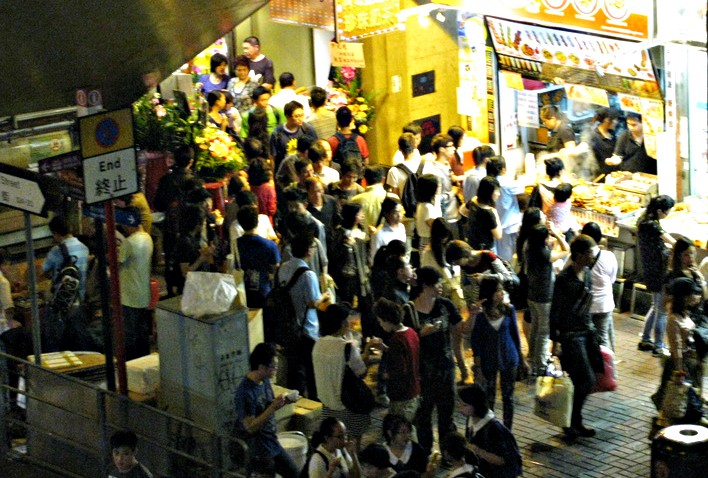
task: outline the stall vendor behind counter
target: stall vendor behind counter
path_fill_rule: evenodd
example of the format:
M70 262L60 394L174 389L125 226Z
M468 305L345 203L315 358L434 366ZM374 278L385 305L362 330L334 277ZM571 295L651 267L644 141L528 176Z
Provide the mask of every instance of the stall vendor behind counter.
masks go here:
M574 132L558 108L553 105L544 105L540 111L540 117L544 125L550 132L550 137L547 146L547 151L553 153L565 148L572 148L576 146L575 136Z
M642 124L642 119L640 115L633 113L627 113L627 129L619 135L613 156L605 161L613 169L632 172L640 172L657 175L657 160L648 155L645 147Z

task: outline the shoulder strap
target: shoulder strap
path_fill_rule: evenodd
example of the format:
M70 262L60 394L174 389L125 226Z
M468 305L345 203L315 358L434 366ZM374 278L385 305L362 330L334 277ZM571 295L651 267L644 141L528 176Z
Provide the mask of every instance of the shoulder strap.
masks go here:
M420 327L420 323L418 314L413 301L408 301L404 306L404 308L408 308L410 310L411 320L414 330L419 331Z
M394 166L394 167L398 168L401 170L403 170L409 176L414 173L404 164L402 163L400 163Z
M593 269L599 259L600 255L602 251L601 249L600 249L595 257L593 262L589 269Z
M275 106L271 105L268 105L272 108L276 121L276 123L280 124L280 114L278 110Z
M422 174L425 162L425 159L421 158L421 160L416 172L416 175L419 176Z
M296 283L299 278L307 271L310 270L309 267L304 266L297 269L289 281L284 287L284 289L289 291Z
M345 362L346 364L349 360L351 355L351 346L352 346L350 342L347 342L345 346L344 353L345 351Z
M69 265L74 265L76 261L75 257L70 255L68 251L68 249L65 243L60 241L59 246L59 247L63 257L63 261L62 267L65 267Z

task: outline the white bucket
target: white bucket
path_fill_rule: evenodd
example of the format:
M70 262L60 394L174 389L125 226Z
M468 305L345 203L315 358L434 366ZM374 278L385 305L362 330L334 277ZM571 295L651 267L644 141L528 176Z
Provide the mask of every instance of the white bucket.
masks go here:
M308 441L306 437L302 432L294 431L289 431L287 432L281 432L277 434L278 440L281 445L288 454L293 460L299 469L303 468L306 462L308 447Z

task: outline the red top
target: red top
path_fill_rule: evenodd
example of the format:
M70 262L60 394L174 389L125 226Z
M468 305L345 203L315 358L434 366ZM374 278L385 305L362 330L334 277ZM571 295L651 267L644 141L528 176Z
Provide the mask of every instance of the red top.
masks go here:
M258 200L258 213L267 215L273 225L273 218L277 209L276 191L273 181L268 182L258 186L251 186L251 190L256 196Z
M403 331L393 333L389 342L388 355L388 396L393 401L399 401L408 400L417 397L420 393L419 354L420 347L418 334L410 327Z

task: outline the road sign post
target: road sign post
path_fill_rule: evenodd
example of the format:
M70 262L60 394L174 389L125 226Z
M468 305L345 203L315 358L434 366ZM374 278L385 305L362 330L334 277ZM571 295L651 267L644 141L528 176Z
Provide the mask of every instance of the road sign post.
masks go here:
M124 322L122 311L115 226L116 222L113 199L134 193L139 190L137 175L137 161L134 147L132 109L127 109L80 118L79 127L80 131L85 200L88 205L103 203L106 228L107 255L110 273L112 314L116 314L112 321L116 353L119 392L127 396L127 372L126 368ZM107 362L113 358L106 356Z
M0 164L0 204L20 210L25 213L25 230L27 249L27 258L29 278L29 287L31 306L33 348L36 365L41 365L41 320L39 316L37 298L35 260L33 245L31 214L47 217L48 196L57 196L58 191L52 190L56 186L47 178L43 178L34 172L4 164Z

